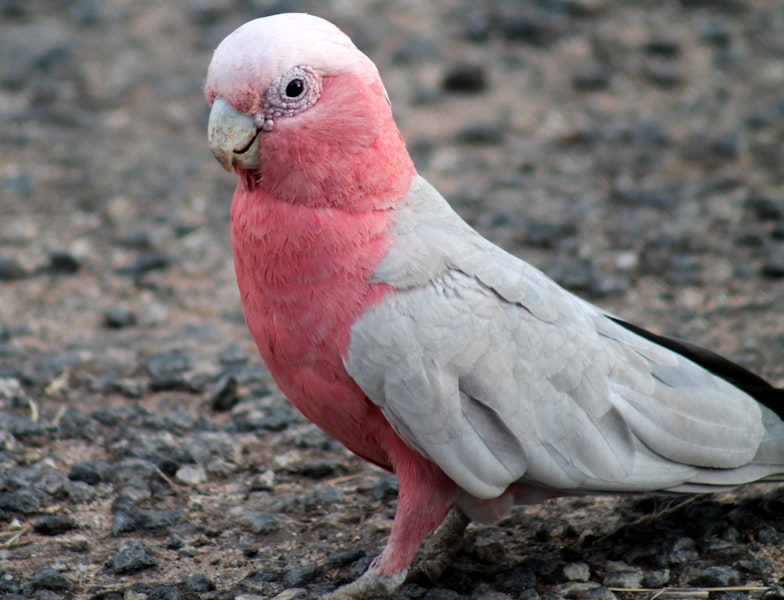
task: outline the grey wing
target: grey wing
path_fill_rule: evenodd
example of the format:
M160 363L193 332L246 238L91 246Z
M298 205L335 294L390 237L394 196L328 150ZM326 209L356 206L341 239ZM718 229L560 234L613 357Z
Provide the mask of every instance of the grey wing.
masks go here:
M375 275L397 289L354 324L345 368L408 444L438 464L461 487L478 498L498 497L510 483L521 480L561 490L629 491L659 489L689 489L703 485L731 485L770 474L772 468L745 467L757 456L765 431L761 409L751 397L683 357L620 326L591 305L566 292L535 269L495 247L471 230L424 180L415 181L397 227L397 241Z

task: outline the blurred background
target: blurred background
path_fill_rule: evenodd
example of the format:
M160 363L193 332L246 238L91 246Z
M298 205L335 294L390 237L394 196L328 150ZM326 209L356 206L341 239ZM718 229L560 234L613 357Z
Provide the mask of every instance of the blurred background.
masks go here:
M104 423L67 436L57 429L66 410L96 421L95 410L136 404L152 411L172 406L193 414L184 431L192 431L199 414L221 431L235 432L247 413L214 413L274 392L245 330L232 269L227 223L235 177L222 170L207 149L203 81L213 48L236 27L249 19L279 12L311 12L335 22L377 64L392 100L396 118L418 168L482 234L541 268L566 287L638 324L709 346L782 383L784 375L784 7L779 0L569 0L316 1L208 0L0 0L0 428L12 433L0 461L0 476L49 455L60 473L97 452L108 462L133 454ZM25 526L26 520L0 503L0 524ZM240 389L224 388L229 370Z

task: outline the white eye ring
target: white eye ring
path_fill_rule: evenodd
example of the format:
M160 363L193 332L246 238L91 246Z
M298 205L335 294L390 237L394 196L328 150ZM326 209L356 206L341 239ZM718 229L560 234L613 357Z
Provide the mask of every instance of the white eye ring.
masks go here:
M263 98L261 114L256 115L257 126L267 132L272 129L276 118L293 116L307 109L317 101L321 92L321 78L313 69L307 66L295 66L285 73L275 78L270 84ZM298 91L296 95L289 95L293 91Z

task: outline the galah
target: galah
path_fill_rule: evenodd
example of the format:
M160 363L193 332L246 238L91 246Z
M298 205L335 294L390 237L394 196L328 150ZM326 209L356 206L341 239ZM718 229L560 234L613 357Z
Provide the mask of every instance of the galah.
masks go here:
M388 543L360 579L333 592L336 599L386 596L400 586L420 544L454 510L477 522L492 522L507 514L513 505L538 502L554 495L658 491L684 493L724 490L758 480L780 478L784 470L784 391L709 351L632 326L562 289L540 271L484 239L452 210L443 197L417 173L393 118L388 97L375 65L335 25L313 15L281 14L250 21L229 35L216 49L206 76L210 149L222 166L238 176L230 217L236 274L248 327L265 362L280 388L304 415L359 456L396 474L399 480L398 504Z

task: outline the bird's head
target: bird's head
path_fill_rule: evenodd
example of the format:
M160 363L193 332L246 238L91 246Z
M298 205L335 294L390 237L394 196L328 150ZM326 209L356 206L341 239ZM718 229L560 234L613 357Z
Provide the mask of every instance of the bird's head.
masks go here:
M302 14L280 14L250 21L231 33L216 49L208 70L205 94L211 109L208 128L208 141L212 153L226 170L237 172L245 189L259 187L279 199L297 204L360 207L372 195L374 208L397 184L395 179L402 178L408 184L414 170L393 120L387 95L375 66L336 26L318 17Z

